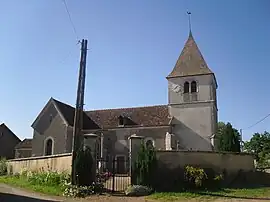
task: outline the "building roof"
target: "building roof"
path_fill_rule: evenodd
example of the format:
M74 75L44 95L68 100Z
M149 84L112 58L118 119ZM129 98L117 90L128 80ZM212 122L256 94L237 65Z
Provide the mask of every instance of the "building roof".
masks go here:
M191 32L190 33L188 39L185 44L183 49L176 63L174 68L171 73L166 77L168 78L186 76L200 75L207 74L213 74L213 72L209 69L207 64L204 59L194 39Z
M105 109L98 110L84 111L84 116L83 129L86 130L96 129L100 129L119 128L119 117L121 116L127 119L128 126L162 126L169 125L170 120L169 113L167 105L158 105L154 106L135 107L127 108ZM53 102L56 104L57 108L60 112L63 117L68 124L68 125L73 126L75 110L75 108L69 105L52 98Z
M119 116L126 117L133 122L131 125L140 126L160 126L169 125L170 119L169 115L168 106L166 105L158 105L154 106L137 107L127 108L109 109L88 111L85 113L101 127L106 129L107 128L115 128L119 126L118 123Z
M69 126L73 126L74 124L75 108L69 105L59 101L55 99L53 99L54 102L57 106L58 110L60 110L60 114L61 113L68 124ZM99 129L100 127L84 113L83 114L83 128L84 130L91 129Z
M32 149L32 139L26 139L28 138L25 139L19 143L15 146L15 149Z
M5 123L1 123L3 124L0 124L0 129L3 128L7 130L19 141L22 141L18 138L19 137L14 134L16 133L13 133L13 132Z

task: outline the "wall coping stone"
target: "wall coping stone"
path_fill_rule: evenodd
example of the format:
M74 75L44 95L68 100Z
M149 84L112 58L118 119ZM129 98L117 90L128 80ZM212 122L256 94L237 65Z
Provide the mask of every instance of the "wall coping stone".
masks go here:
M39 156L35 157L21 158L13 159L6 161L9 162L21 161L34 160L42 159L55 158L69 156L73 155L71 154L73 153L66 153L64 154L60 154L45 156Z
M226 152L210 151L205 151L189 150L158 150L155 152L160 153L179 153L177 152L182 153L206 153L221 154L225 155L228 154L237 155L241 155L246 156L244 155L254 156L253 154L245 152Z
M134 134L129 137L127 138L130 139L134 139L132 138L137 139L143 139L145 137L143 136L139 136L135 134Z

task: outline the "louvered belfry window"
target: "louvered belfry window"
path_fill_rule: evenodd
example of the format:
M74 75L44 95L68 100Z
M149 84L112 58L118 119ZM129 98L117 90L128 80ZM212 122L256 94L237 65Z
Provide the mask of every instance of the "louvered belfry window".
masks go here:
M184 93L189 93L189 82L185 82L184 85Z

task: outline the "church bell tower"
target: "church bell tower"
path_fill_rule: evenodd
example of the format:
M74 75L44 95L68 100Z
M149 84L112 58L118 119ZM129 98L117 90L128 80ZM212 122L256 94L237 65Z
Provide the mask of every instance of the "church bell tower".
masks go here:
M204 59L198 47L190 30L188 38L180 55L171 73L166 77L168 81L168 100L170 115L175 119L173 128L173 132L180 141L181 146L186 149L194 150L205 150L207 151L215 149L215 135L217 128L217 97L216 95L217 83L215 75L210 69ZM191 145L190 148L185 148L186 145Z

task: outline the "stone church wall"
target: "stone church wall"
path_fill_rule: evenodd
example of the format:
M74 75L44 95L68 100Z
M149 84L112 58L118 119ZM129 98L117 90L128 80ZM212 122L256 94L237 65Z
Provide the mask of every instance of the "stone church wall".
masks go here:
M70 153L67 154L63 154L48 156L34 157L17 159L9 160L8 163L8 172L11 173L11 171L14 175L16 173L20 173L22 170L37 171L43 170L46 171L69 172L71 172L71 166L72 158Z
M230 187L232 183L245 183L246 177L249 177L255 170L254 160L253 156L248 154L220 153L216 152L188 151L157 151L158 166L155 174L159 176L154 183L157 189L161 191L173 191L179 187L183 186L185 168L187 165L202 168L204 169L209 179L213 179L217 175L221 174L224 177L222 181L223 186Z
M169 126L164 127L148 128L144 128L140 129L136 128L121 128L107 131L103 132L104 136L104 149L106 150L105 154L106 153L112 156L117 155L123 155L128 156L129 150L129 143L128 139L131 135L135 134L139 136L142 136L146 138L151 138L153 139L155 143L155 147L162 150L165 150L165 141L166 133L171 130Z
M225 170L229 173L237 172L241 169L244 171L255 171L254 158L252 155L244 153L224 153L214 152L192 151L157 151L157 157L159 164L163 167L167 169L183 168L188 165L198 166L202 168L211 168L217 172L221 172Z

